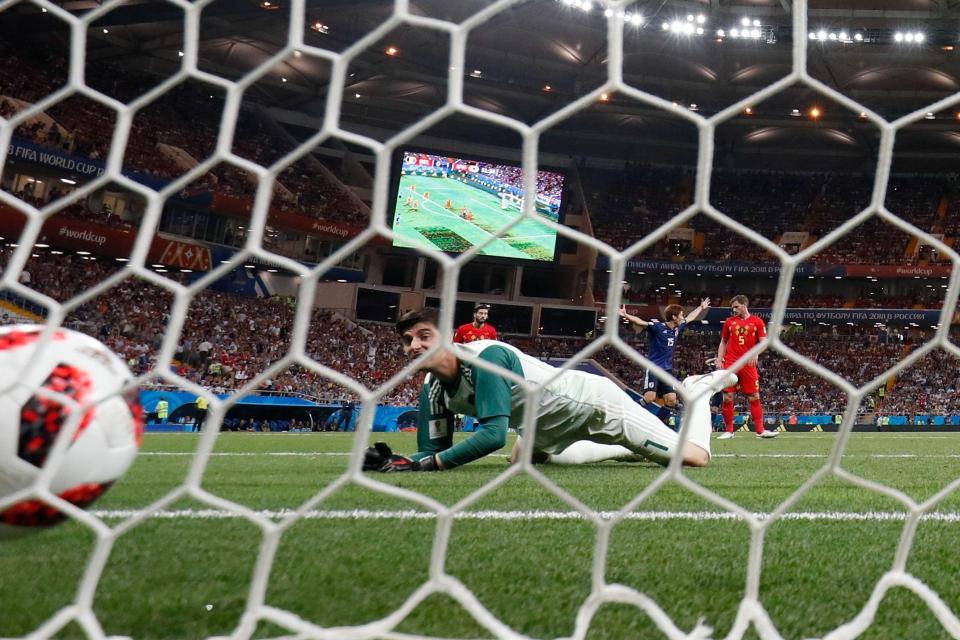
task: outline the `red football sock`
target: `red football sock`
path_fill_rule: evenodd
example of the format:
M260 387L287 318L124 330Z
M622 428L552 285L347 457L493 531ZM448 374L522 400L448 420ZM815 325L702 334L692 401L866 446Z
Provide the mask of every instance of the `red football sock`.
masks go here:
M722 406L722 415L724 420L726 431L732 433L734 429L733 423L734 409L734 405L732 401L723 401Z
M763 418L764 419L763 411L760 400L749 400L749 410L757 433L762 433L764 430Z

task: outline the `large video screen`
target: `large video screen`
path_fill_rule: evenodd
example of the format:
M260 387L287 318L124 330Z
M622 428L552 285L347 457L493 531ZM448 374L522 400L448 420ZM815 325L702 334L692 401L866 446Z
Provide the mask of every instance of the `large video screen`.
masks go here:
M520 216L525 200L521 166L487 162L466 158L403 150L396 197L391 215L396 247L431 247L449 253L461 253L489 239L492 234ZM481 251L481 255L520 260L553 261L556 255L557 233L537 219L526 219L510 229L504 236L493 241ZM538 216L558 223L560 217L565 178L563 173L552 171L538 171L535 207Z

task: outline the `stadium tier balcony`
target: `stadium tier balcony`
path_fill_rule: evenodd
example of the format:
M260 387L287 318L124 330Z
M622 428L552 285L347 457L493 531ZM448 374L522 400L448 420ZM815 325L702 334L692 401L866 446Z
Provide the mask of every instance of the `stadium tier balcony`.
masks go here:
M178 85L136 113L124 157L125 170L168 180L180 177L187 169L161 153L157 145L164 144L180 149L198 161L210 157L215 147L222 101L211 98L207 89L189 83ZM115 116L111 110L88 99L68 98L46 111L66 133L56 128L44 129L36 124L20 128L16 134L26 136L38 144L94 159L104 159L109 151ZM300 162L281 172L277 180L283 191L294 196L274 199L276 208L310 217L357 225L367 224L368 213L347 191L345 186L306 166ZM10 115L17 110L14 99L32 103L57 89L62 81L48 71L51 61L22 55L17 50L4 50L0 69L0 113ZM294 148L288 142L278 139L248 115L242 114L238 122L234 148L237 153L267 166ZM129 71L113 69L106 64L88 69L88 83L124 100L145 93L151 84L148 78L131 77ZM201 181L231 195L252 197L256 182L245 172L221 163L212 176ZM185 110L192 114L190 121L177 117Z

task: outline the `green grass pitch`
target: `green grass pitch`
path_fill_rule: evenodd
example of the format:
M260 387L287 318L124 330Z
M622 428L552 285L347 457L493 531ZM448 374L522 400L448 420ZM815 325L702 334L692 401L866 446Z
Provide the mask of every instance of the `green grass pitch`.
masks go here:
M461 252L490 238L493 234L520 216L516 209L502 210L499 198L480 189L449 178L409 175L401 177L395 209L393 227L398 247L427 247L448 252ZM481 255L533 260L553 260L557 234L537 220L524 220L511 229L506 235L493 241L481 251ZM459 215L462 206L468 206L474 217L470 222ZM418 211L407 206L407 198L418 201ZM449 199L452 211L444 206ZM429 199L424 199L424 193L429 193Z
M185 499L116 540L93 603L106 634L139 638L197 638L230 634L242 613L261 540L259 529L245 520L209 512L212 507ZM353 484L336 492L282 537L267 592L267 602L325 627L369 623L395 610L426 580L436 522L429 518L398 518L398 513L418 506ZM496 516L462 518L453 525L445 571L462 581L491 612L516 631L537 639L570 636L577 610L589 594L596 530L587 521L555 515L572 509L527 476L514 478L470 507L469 512L490 511ZM891 568L904 523L894 517L904 511L894 500L831 476L818 483L766 536L759 595L784 638L818 637L856 616L881 575ZM749 533L743 522L709 515L721 510L672 482L640 506L637 512L658 512L660 519L634 517L613 529L606 566L607 582L628 585L654 598L683 630L692 630L700 618L721 638L729 632L745 588ZM227 434L221 434L204 476L204 489L250 508L272 512L296 508L344 473L353 434ZM94 542L90 530L68 522L41 534L0 543L0 638L27 635L73 598ZM768 442L741 433L731 441L714 442L714 461L708 468L688 471L689 478L755 512L770 512L826 462L835 434L787 434ZM960 474L960 434L853 434L843 461L843 469L923 501ZM197 435L148 435L133 469L93 509L110 524L157 499L184 481ZM918 529L906 568L938 593L954 611L960 611L958 540L960 498L951 495ZM609 463L578 467L542 467L548 477L594 510L617 510L652 482L662 470L652 464ZM452 505L506 469L506 458L497 454L454 472L373 476L378 481L415 490ZM888 593L866 638L949 638L922 600L900 588ZM436 594L415 609L396 629L398 633L481 639L491 635L450 597ZM596 615L587 638L663 638L642 612L628 605L606 605ZM415 447L413 434L376 434L404 453ZM256 637L288 635L284 630L263 623ZM80 627L70 624L57 637L82 637Z

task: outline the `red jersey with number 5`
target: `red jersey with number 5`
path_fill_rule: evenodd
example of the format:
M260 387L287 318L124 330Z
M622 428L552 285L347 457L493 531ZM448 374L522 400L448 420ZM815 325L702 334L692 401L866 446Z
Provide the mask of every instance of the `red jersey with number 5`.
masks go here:
M725 322L722 329L722 340L726 342L726 346L724 354L724 366L730 366L745 353L755 346L760 340L766 338L765 322L757 316L751 315L744 319L737 316L730 317Z

